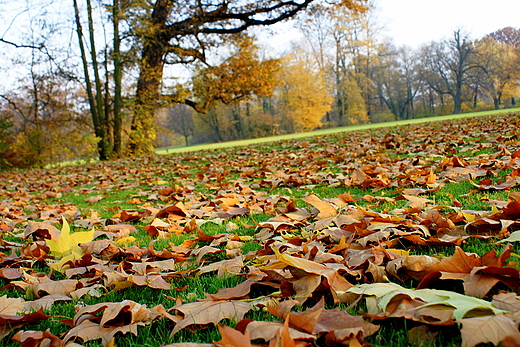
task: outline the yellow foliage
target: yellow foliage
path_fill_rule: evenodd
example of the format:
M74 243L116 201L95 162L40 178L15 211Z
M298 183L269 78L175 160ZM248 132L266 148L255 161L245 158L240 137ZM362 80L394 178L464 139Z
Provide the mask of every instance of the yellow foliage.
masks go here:
M346 115L348 119L348 123L346 123L350 125L361 124L365 124L370 123L370 118L369 118L364 98L363 97L359 86L355 79L351 76L346 76L343 87L345 91L345 98L344 103L346 107Z
M118 246L124 246L133 244L136 240L136 238L132 236L128 236L119 239L115 241L115 244Z
M284 68L281 74L284 85L281 95L282 107L282 114L292 119L295 124L296 131L310 131L322 125L321 120L331 109L333 99L326 87L325 79L322 73L316 69L312 68L309 63L294 55L290 55L286 58Z
M84 254L83 250L80 248L79 244L82 243L91 242L94 234L94 230L83 232L70 233L70 226L64 217L62 217L63 224L60 237L58 240L46 240L47 244L50 249L51 255L62 258L57 262L49 264L49 266L58 271L62 272L64 269L64 264L68 261L81 258Z
M259 49L255 42L253 37L244 34L232 36L230 40L230 46L233 51L230 56L221 64L217 66L206 67L197 71L193 80L193 89L198 100L204 100L207 107L215 101L220 101L225 104L229 104L234 101L254 94L258 96L268 96L272 95L274 89L277 84L276 75L280 65L279 59L271 59L261 60L258 53Z

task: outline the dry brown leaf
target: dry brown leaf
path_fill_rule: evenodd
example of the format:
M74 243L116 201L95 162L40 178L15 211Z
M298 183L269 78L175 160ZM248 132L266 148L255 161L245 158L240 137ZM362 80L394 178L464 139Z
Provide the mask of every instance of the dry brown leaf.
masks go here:
M28 238L30 235L37 239L39 238L43 239L58 240L61 235L61 231L57 228L51 224L46 222L39 222L29 221L24 233L24 238Z
M16 315L0 314L0 340L6 336L14 330L22 326L29 324L37 323L48 318L44 313L42 308L37 311L33 313L23 315Z
M84 342L95 340L101 340L102 346L107 346L115 335L118 333L124 334L131 333L137 336L138 326L144 326L145 324L141 322L133 324L121 326L103 327L96 323L89 320L85 320L67 332L67 333L62 340L66 343L76 338L80 338Z
M300 270L297 279L299 279L313 274L325 277L330 288L335 301L340 302L338 295L339 292L343 292L353 286L345 278L338 274L338 271L324 265L305 259L295 257L285 254L280 253L276 247L273 247L277 261L268 266L265 266L266 269L275 268L283 268L287 266ZM302 294L302 299L309 292L301 284L298 288ZM317 277L310 277L306 279L311 281L312 285L315 285Z
M503 292L493 296L492 301L495 306L500 309L509 311L514 312L520 311L520 297L514 293L510 292Z
M313 274L311 274L300 278L292 283L295 294L295 299L299 301L301 305L310 297L312 296L314 292L322 282L322 276Z
M518 327L518 323L513 320L510 316L501 315L489 316L463 319L459 321L462 325L461 333L462 337L462 347L471 347L481 343L486 343L490 342L496 345L509 336L515 335L519 333Z
M185 315L183 319L177 323L171 333L172 336L181 330L190 325L218 324L222 319L234 319L237 321L241 320L245 314L253 308L249 302L231 301L202 301L200 302L195 302L174 306L171 310L178 311Z
M24 302L23 312L37 311L42 308L47 310L51 308L51 307L55 301L71 301L71 297L65 295L59 294L51 294L38 299L33 301L28 301Z
M94 315L102 311L100 324L103 326L116 326L129 325L135 323L147 323L161 316L161 314L156 310L147 308L146 305L142 305L130 300L123 300L125 301L112 303L113 302L100 303L83 307L79 309L74 318L74 324L77 325L84 321L85 317L91 317L88 315Z
M243 256L238 256L238 257L231 259L224 260L217 262L212 263L208 265L201 267L197 270L201 273L207 273L217 271L217 276L222 277L231 276L241 274L244 268Z
M266 341L270 341L274 339L277 333L281 331L284 327L284 322L280 321L252 321L247 325L246 329L250 334L251 340L262 339ZM309 334L290 327L288 327L289 334L292 340L308 340L312 341L316 339L315 335Z
M304 201L308 203L318 209L319 213L316 218L324 218L332 216L335 216L337 213L337 209L332 205L323 201L315 195L311 194L301 199Z
M229 327L221 325L218 325L218 329L221 335L222 339L214 344L221 345L227 347L251 347L250 333L247 330L245 334L243 334L239 331Z
M21 312L24 307L25 304L23 299L19 298L8 298L7 295L3 295L0 299L0 315L8 315L15 316L20 312Z
M32 286L32 289L37 298L40 298L46 295L67 295L71 292L83 287L83 285L80 281L69 279L65 279L65 280L45 282L41 283L37 283Z
M59 338L48 331L50 330L42 331L27 331L19 330L11 339L16 342L20 342L22 347L63 347L64 345L63 341Z

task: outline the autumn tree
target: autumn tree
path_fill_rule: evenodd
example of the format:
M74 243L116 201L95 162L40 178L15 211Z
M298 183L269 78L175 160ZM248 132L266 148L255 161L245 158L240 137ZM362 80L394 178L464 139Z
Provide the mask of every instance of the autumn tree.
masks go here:
M197 112L204 113L208 111L214 103L220 102L226 105L253 95L266 96L272 95L277 83L276 79L280 64L280 59L261 59L259 47L254 42L254 38L248 35L241 34L230 37L229 44L230 54L222 63L214 66L208 66L197 69L192 80L193 100L185 100L186 104L193 107Z
M475 70L481 68L476 59L476 49L472 41L459 29L454 32L452 39L441 42L433 42L428 46L424 47L422 53L422 76L431 88L441 95L448 95L452 98L453 104L453 113L457 114L461 112L461 107L464 100L466 90L474 78Z
M378 97L388 108L397 119L406 119L411 118L414 114L414 100L419 90L419 81L417 71L417 65L415 62L417 59L408 47L397 48L389 44L381 45L378 54L378 60L374 67L374 72L372 80Z
M323 117L330 111L333 100L326 87L326 82L322 73L301 51L293 54L289 54L284 60L284 66L280 76L283 84L279 93L280 102L281 106L278 112L282 114L289 132L294 132L309 131L321 126Z
M357 124L369 122L368 111L368 104L372 91L370 78L371 70L370 64L376 46L374 36L375 29L372 22L370 14L373 8L372 2L368 1L364 12L360 13L346 8L332 10L327 7L318 7L307 13L300 21L299 27L303 33L308 44L306 49L314 58L323 75L329 80L328 87L335 100L331 111L327 114L326 121L329 125L342 125Z
M268 26L295 16L319 0L298 0L281 2L277 0L255 1L222 0L209 3L194 1L155 0L145 14L148 18L141 23L140 37L141 55L134 108L134 114L129 145L129 152L134 155L141 155L151 152L154 135L153 118L154 111L161 105L157 102L162 99L162 89L163 69L166 64L185 64L197 61L206 62L208 50L219 45L226 35L239 33L256 26ZM362 0L338 0L329 6L344 6L361 11ZM169 100L198 107L205 107L196 101L191 100L182 94L170 95Z
M496 31L486 36L493 38L497 42L505 44L520 49L520 29L511 27L506 27Z
M518 91L520 76L518 69L518 64L520 64L520 30L508 27L487 35L478 42L479 56L479 60L483 67L479 76L480 78L479 82L482 88L488 96L492 98L495 109L499 109L504 98L511 97L513 101Z
M24 86L5 94L0 95L0 113L13 125L7 130L10 137L8 141L9 147L3 154L4 166L23 167L40 166L56 163L67 160L92 157L95 147L96 139L92 136L88 120L81 112L77 112L74 106L80 97L74 87L68 84L66 78L53 73L41 73L33 69L31 77Z
M229 37L228 43L229 55L223 62L214 66L202 66L196 70L190 87L193 99L185 100L186 104L193 107L199 113L198 117L207 123L215 133L217 141L223 141L222 127L219 120L224 116L211 108L221 105L234 105L228 109L231 113L232 118L230 121L235 128L236 138L243 137L242 117L238 101L250 98L251 96L266 97L273 95L274 90L278 84L277 75L280 68L280 59L261 59L260 54L260 49L254 42L254 38L244 33Z
M518 80L520 77L518 70L519 57L514 47L510 45L498 42L491 37L486 37L479 42L479 59L483 67L482 71L479 75L479 83L482 89L492 98L495 109L499 110L504 95L510 94L514 96L511 92L518 87Z

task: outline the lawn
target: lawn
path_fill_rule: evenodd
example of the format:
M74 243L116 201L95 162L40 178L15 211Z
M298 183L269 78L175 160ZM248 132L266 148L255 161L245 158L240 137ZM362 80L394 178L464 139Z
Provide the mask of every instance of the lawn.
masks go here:
M519 292L520 170L520 113L498 114L316 134L237 146L55 168L0 172L2 246L0 276L3 291L0 303L3 332L0 344L37 346L45 339L56 344L75 343L90 346L211 346L215 343L232 346L360 346L368 344L375 346L471 346L481 344L512 346L519 339L520 301Z

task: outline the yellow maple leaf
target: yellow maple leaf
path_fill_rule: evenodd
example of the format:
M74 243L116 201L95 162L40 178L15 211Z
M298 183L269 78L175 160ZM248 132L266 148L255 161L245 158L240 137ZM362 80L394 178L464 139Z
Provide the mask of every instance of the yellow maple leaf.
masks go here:
M64 264L68 261L78 259L85 254L78 244L92 241L94 233L94 230L83 232L70 233L70 227L65 218L62 216L63 225L59 239L55 241L50 239L46 241L50 249L51 255L62 258L57 262L48 265L60 272L64 270Z

